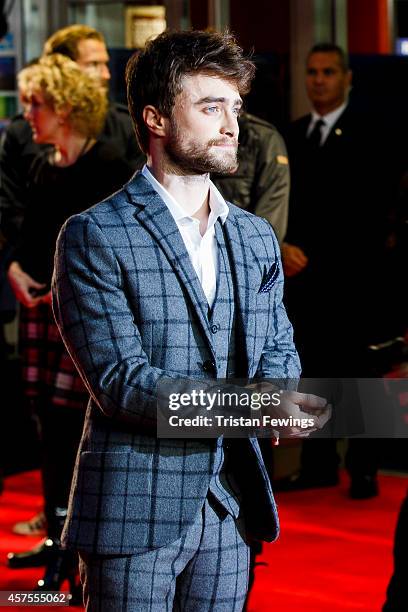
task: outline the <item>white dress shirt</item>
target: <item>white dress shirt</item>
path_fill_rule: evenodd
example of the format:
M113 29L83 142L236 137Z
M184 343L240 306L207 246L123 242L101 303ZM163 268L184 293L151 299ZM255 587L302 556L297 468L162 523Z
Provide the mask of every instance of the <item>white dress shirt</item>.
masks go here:
M320 115L313 110L311 114L311 119L307 131L307 137L309 137L314 128L314 127L319 120L323 120L324 124L321 128L321 137L320 146L324 144L330 133L332 129L347 106L347 102L345 102L333 111L323 116Z
M149 182L165 203L177 225L194 268L210 307L212 307L216 293L218 262L218 249L215 234L215 224L219 217L224 224L229 212L229 209L223 197L213 183L209 180L209 201L210 213L207 228L202 237L200 233L200 224L199 220L187 214L174 198L153 175L145 164L142 170L142 174Z

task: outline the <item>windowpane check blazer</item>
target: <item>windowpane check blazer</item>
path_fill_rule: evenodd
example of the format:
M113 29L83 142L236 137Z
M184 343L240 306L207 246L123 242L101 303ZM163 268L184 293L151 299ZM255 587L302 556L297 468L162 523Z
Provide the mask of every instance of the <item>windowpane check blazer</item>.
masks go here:
M162 378L215 380L221 376L208 315L208 304L175 222L162 199L142 175L138 172L124 188L106 200L67 221L61 231L57 245L53 286L53 304L56 320L65 343L89 391L90 397L74 474L63 540L66 546L100 554L133 554L164 546L181 537L201 510L213 475L217 440L156 438L157 384ZM283 281L277 241L267 221L229 204L230 210L224 225L225 240L229 250L235 289L235 314L242 330L242 360L245 378L297 379L300 372L299 362L292 338L292 329L282 303ZM254 537L270 541L278 536L278 518L271 488L256 438L238 440L239 452L231 451L246 504L247 526Z

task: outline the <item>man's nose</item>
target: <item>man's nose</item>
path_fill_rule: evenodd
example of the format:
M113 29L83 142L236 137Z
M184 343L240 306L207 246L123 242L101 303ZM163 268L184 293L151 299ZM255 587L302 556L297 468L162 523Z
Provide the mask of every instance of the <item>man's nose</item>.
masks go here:
M111 77L111 74L109 68L107 64L102 64L100 67L99 74L100 78L101 78L106 81L109 81Z
M238 137L239 129L237 116L234 111L226 110L223 116L223 122L220 131L223 134L236 138Z

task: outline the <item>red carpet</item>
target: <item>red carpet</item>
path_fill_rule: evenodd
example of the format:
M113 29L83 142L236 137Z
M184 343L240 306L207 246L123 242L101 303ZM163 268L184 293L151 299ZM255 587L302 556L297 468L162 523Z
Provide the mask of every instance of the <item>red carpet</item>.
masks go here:
M4 492L0 497L0 591L8 590L15 591L32 589L44 573L43 568L13 570L6 567L6 554L11 551L16 552L27 550L39 542L40 538L36 537L15 535L11 531L12 526L18 521L30 518L40 510L42 499L40 493L41 488L39 472L27 472L7 478L5 482ZM47 606L36 609L57 612L63 610L81 611L81 607ZM27 610L31 607L0 607L0 609L9 610ZM68 585L63 585L68 591Z
M392 568L392 539L398 511L408 485L407 478L380 476L381 495L376 499L358 502L347 499L345 480L340 487L305 492L280 494L278 498L282 527L281 539L275 544L266 546L261 561L267 563L257 568L256 580L250 603L250 612L334 612L353 611L380 612L386 587ZM39 475L33 471L6 479L5 490L0 500L0 590L29 590L42 575L42 567L35 570L9 570L5 565L7 551L26 550L37 542L38 538L11 534L11 527L17 521L31 517L41 506ZM47 610L62 610L52 607Z

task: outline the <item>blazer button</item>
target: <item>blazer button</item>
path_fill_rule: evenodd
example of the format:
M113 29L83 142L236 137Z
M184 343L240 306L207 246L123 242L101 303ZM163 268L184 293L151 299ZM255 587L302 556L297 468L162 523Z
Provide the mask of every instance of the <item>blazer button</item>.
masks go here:
M202 367L205 372L215 372L216 370L216 365L214 361L212 360L207 360L203 362Z
M214 324L211 326L211 330L213 334L215 334L219 331L220 327L218 324Z

